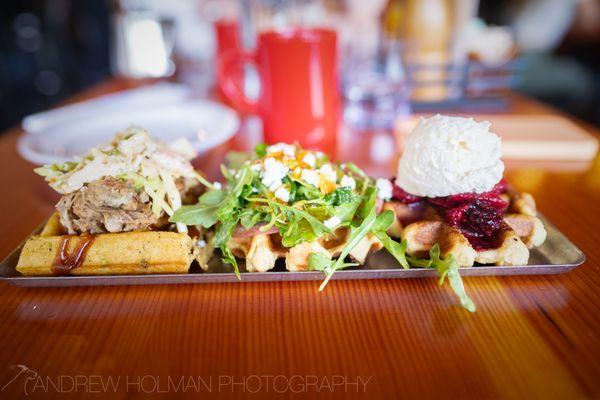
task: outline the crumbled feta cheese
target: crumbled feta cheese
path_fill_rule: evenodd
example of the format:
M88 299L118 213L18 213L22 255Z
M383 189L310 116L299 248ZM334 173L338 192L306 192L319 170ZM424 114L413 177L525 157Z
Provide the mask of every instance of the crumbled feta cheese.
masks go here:
M269 154L280 152L289 157L295 157L296 149L294 145L290 145L285 143L278 143L271 146L269 146L266 150L268 155Z
M313 170L303 169L300 178L303 180L307 183L312 185L316 187L318 187L320 180L320 178L319 173Z
M377 196L378 198L385 201L391 199L393 194L393 189L392 184L389 179L380 178L376 180L376 184Z
M205 240L200 240L196 242L198 247L202 248L206 247L207 244Z
M288 189L283 186L280 186L274 193L275 197L279 199L284 202L289 202L290 197L290 193Z
M341 223L340 217L334 216L328 219L323 222L325 226L329 229L333 229L340 225Z
M213 187L218 190L222 189L222 184L219 182L213 182Z
M274 193L275 191L283 185L283 181L280 180L280 181L275 182L267 188L270 190L270 191Z
M267 157L264 162L264 170L261 182L266 186L272 191L276 190L276 189L282 185L282 180L286 175L288 171L288 168L280 162L275 159L271 157Z
M302 160L302 161L308 165L312 168L314 168L316 163L316 158L314 154L309 152L310 153L305 154Z
M347 175L344 175L341 180L340 182L340 186L343 187L348 187L353 190L356 188L356 183L355 179Z
M325 179L330 181L334 183L337 181L337 174L333 169L330 164L324 164L319 170L319 172Z
M254 171L259 172L262 170L262 165L259 163L255 163L250 166L250 169Z

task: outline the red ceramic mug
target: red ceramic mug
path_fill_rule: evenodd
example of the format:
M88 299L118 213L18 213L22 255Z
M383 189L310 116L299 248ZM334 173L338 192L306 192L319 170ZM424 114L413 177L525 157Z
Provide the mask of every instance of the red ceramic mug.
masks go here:
M269 31L259 34L256 53L231 51L223 55L218 69L219 85L223 93L240 112L258 114L263 121L264 136L267 143L285 142L289 143L298 142L304 147L334 153L340 117L340 98L338 89L336 35L334 31L319 29L293 28L281 31ZM235 69L244 63L254 63L258 71L261 89L257 100L249 100L242 91L243 83L236 79Z
M214 22L213 27L216 40L215 69L218 69L219 65L224 55L230 51L234 50L239 52L243 48L241 43L239 23L235 20L222 19ZM235 79L239 81L243 79L243 74L244 72L242 66L240 66L234 70L229 72L231 75L235 74ZM219 98L229 105L232 105L220 90L219 93Z

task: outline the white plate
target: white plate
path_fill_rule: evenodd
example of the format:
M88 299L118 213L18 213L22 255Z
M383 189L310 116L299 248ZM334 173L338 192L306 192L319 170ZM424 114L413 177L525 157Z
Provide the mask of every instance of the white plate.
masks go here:
M167 143L182 137L188 138L198 153L202 153L224 143L236 133L239 127L239 118L233 110L215 102L195 99L162 106L150 106L144 109L132 109L113 110L86 118L79 118L48 126L40 132L27 132L19 139L18 150L21 156L32 163L40 165L67 161L86 153L88 149L108 141L118 132L132 125L147 129L154 137Z

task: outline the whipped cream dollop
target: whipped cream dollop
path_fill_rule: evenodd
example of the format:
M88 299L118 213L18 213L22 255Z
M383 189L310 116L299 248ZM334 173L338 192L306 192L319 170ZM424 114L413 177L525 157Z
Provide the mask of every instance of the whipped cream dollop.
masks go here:
M440 197L464 193L481 193L491 190L502 178L504 166L501 160L501 139L489 130L491 125L488 121L478 122L471 118L453 117L438 115L426 119L422 118L406 140L403 153L399 161L396 184L409 193L426 197Z

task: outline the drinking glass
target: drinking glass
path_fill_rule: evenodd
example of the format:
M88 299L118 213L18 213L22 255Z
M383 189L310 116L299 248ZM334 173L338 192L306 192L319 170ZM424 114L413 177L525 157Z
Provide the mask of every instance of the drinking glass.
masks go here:
M409 80L404 62L405 45L397 40L383 40L379 49L374 55L352 53L351 50L346 53L342 62L342 90L344 98L344 122L353 129L391 129L396 119L410 114L409 91Z

